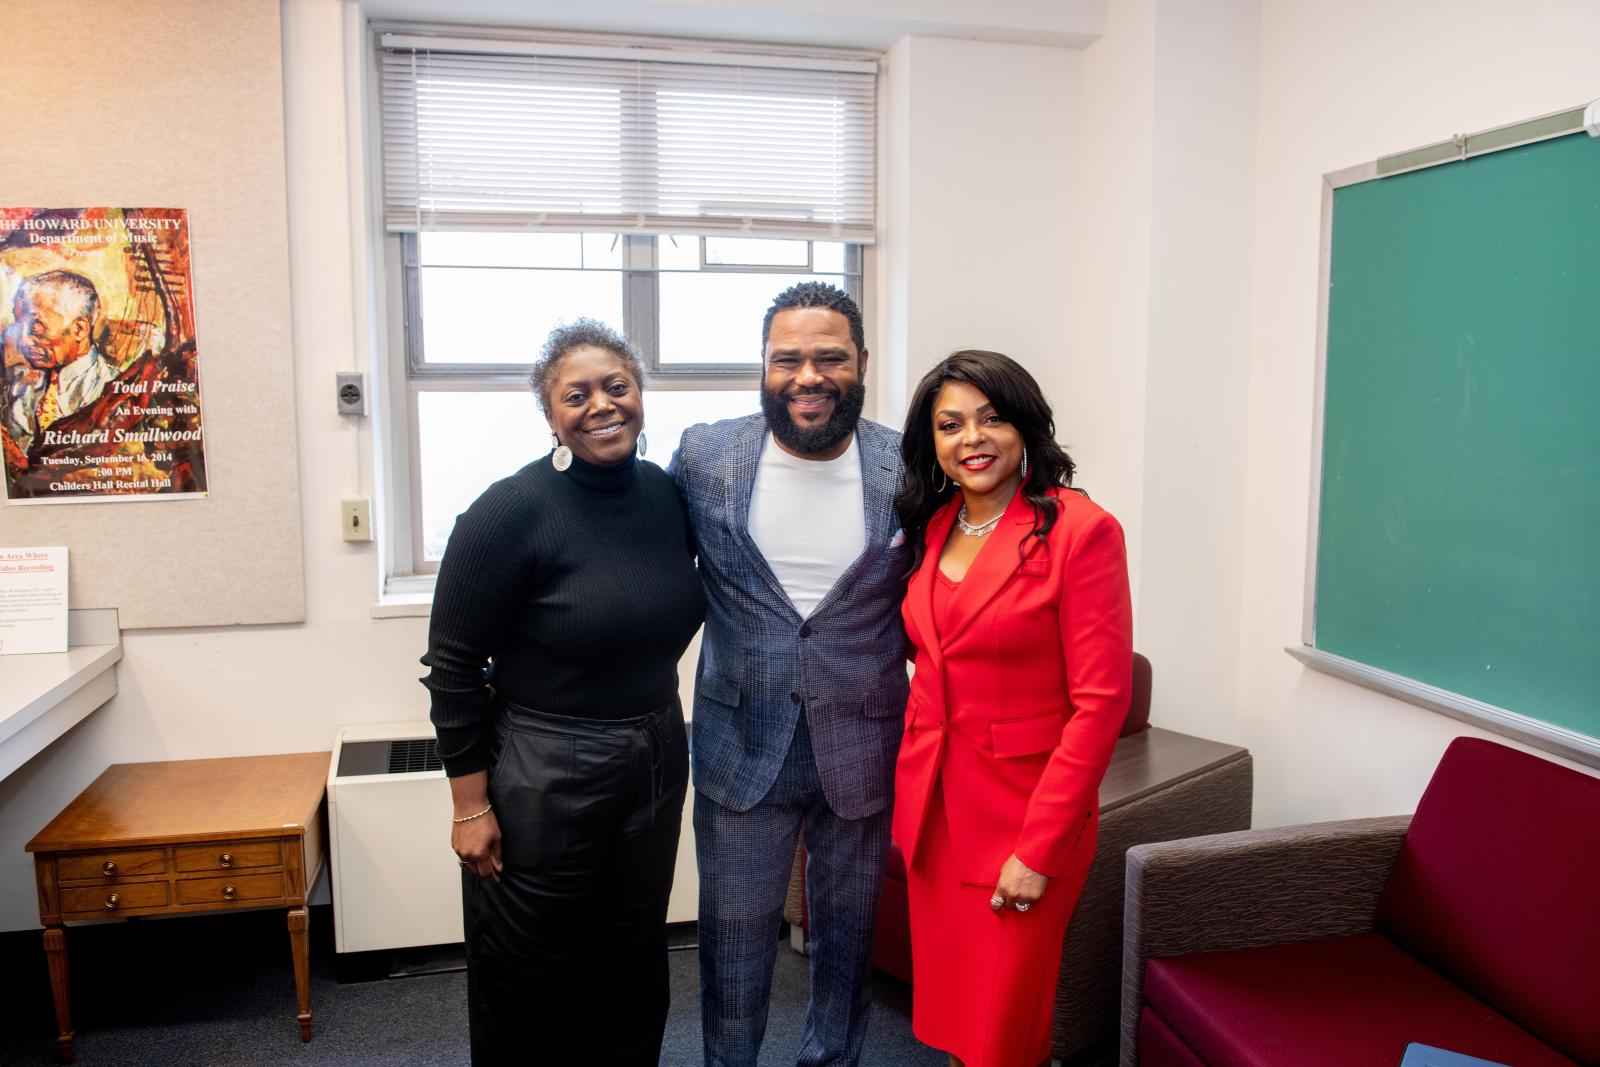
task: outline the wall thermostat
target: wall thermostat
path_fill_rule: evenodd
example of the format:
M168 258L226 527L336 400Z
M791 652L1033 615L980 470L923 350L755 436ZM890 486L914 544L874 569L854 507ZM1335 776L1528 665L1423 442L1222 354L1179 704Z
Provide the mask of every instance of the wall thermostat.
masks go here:
M363 416L367 414L367 396L365 374L361 372L337 372L337 412L342 415Z

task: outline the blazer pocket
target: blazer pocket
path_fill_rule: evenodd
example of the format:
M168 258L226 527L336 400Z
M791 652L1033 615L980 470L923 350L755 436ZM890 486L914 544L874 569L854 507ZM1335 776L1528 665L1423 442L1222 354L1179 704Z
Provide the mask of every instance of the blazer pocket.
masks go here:
M1011 758L1033 755L1053 750L1061 741L1063 718L1059 713L1051 712L1046 714L1020 719L995 722L990 724L991 742L995 755L1000 758Z
M707 672L700 679L698 685L698 695L731 707L738 707L741 702L742 693L739 684L726 676L713 672Z
M1051 558L1047 545L1036 543L1030 546L1030 550L1019 564L1017 570L1019 574L1035 577L1044 577L1049 575L1051 568Z

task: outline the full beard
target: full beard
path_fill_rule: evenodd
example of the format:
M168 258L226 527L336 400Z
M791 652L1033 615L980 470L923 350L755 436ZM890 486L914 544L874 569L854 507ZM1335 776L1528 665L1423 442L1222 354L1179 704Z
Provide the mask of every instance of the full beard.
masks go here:
M864 406L865 386L859 381L844 390L832 391L835 406L826 421L814 426L803 426L795 422L789 413L787 399L780 393L761 388L761 405L764 416L775 438L790 451L802 455L826 454L848 438L854 431ZM829 390L814 390L810 392L829 392Z

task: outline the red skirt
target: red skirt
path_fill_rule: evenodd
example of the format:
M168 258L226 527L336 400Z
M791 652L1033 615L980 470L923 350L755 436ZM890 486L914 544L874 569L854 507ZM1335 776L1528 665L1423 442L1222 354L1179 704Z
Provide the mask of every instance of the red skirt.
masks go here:
M989 905L996 886L966 883L959 880L949 832L942 784L937 784L916 856L907 871L913 974L913 1032L921 1042L958 1057L966 1067L1036 1067L1050 1058L1052 1013L1061 961L1062 941L1087 871L1050 881L1041 900L1024 914L1009 907L996 914Z

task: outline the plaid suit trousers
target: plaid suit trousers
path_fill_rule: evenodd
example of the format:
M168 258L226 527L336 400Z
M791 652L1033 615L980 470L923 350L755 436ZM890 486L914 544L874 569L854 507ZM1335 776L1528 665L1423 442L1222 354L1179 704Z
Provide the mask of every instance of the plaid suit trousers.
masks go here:
M811 997L796 1063L801 1067L853 1067L859 1062L871 1005L869 979L881 880L889 846L890 811L886 809L854 820L834 814L821 789L805 715L801 715L779 774L766 798L747 811L733 811L697 791L693 815L700 875L700 945L703 1040L707 1067L755 1067L764 1035L785 897L793 864L797 835L803 832L808 853L806 888L811 940L810 953Z

